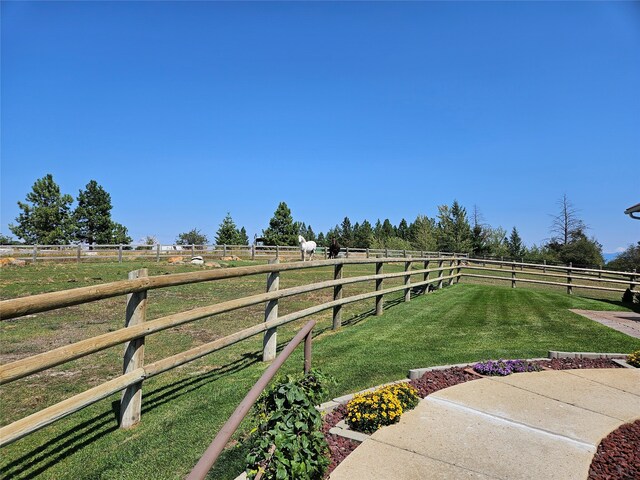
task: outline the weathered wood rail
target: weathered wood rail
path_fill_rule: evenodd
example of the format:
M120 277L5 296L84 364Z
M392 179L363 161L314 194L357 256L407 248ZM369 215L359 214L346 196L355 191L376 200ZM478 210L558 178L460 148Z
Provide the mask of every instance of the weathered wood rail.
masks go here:
M462 268L467 271L462 272L462 277L487 279L511 282L512 288L516 288L517 282L544 285L566 287L568 294L572 294L574 288L581 289L590 289L596 291L618 292L622 293L628 288L634 292L638 288L640 275L636 271L626 272L574 267L570 264L566 266L471 258L464 260L465 264ZM500 275L496 275L477 273L470 273L469 270L474 271L500 273ZM612 285L624 285L626 288L616 287ZM565 281L554 281L555 278L561 278ZM594 285L597 283L611 286ZM574 283L579 280L585 283Z
M403 290L405 302L411 300L411 289L434 284L439 288L458 281L461 275L461 258L451 257L393 258L345 258L330 260L261 265L148 277L145 269L131 272L128 280L7 300L0 302L0 318L4 320L127 294L127 304L124 328L87 339L0 366L0 384L5 384L50 368L120 344L125 344L124 370L122 375L10 424L0 429L0 446L11 443L53 422L120 391L124 391L122 396L120 410L120 426L125 429L140 421L142 384L144 380L264 332L263 360L269 361L274 359L278 327L326 310L333 310L333 329L341 328L341 306L371 298L376 298L376 315L383 314L383 296ZM148 335L200 319L265 302L265 321L232 334L146 365L143 360L144 339ZM149 290L267 273L267 293L252 295L146 321L146 295ZM282 316L278 316L277 305L279 299L330 288L334 290L333 300ZM286 271L317 268L334 266L334 279L279 290L279 275ZM375 264L376 274L342 278L345 265ZM342 286L361 282L376 282L374 291L343 297ZM398 272L383 273L383 264L402 263L405 269ZM383 280L402 277L402 285L383 288ZM418 274L422 278L414 283L410 279ZM413 265L419 262L423 268L414 269ZM430 279L430 273L438 274Z
M76 262L115 261L120 262L132 260L153 260L160 262L176 256L189 257L198 255L208 260L217 260L236 257L245 260L254 260L278 258L284 260L289 260L301 258L300 248L296 246L229 245L188 245L162 244L148 245L134 244L122 245L92 245L91 247L79 245L0 245L0 257L13 257L19 260L31 263L44 262ZM374 258L381 255L386 258L411 256L415 257L436 256L442 257L465 256L464 254L455 254L444 252L433 252L412 250L375 249L343 247L340 254L346 258ZM315 258L327 259L328 247L317 247Z

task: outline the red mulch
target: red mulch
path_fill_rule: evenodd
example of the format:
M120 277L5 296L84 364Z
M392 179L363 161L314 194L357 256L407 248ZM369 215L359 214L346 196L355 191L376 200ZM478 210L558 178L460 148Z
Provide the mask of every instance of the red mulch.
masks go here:
M615 431L603 440L594 459L589 476L589 480L640 480L640 420L632 424L626 425ZM442 389L480 378L458 366L446 369L426 372L421 378L413 380L409 383L416 388L421 398ZM337 435L330 434L329 430L344 418L346 414L346 407L341 405L325 416L323 420L323 433L328 441L331 459L327 477L360 443ZM623 368L609 359L571 359L567 358L536 361L532 363L555 370L594 368ZM606 441L613 436L613 441Z
M590 467L588 478L590 480L636 480L640 479L640 419L635 422L623 425L611 433L601 441Z

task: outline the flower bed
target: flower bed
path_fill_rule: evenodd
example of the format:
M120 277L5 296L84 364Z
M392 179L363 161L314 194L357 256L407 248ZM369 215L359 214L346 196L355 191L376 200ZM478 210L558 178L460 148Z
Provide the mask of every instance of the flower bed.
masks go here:
M640 368L640 350L637 350L630 354L627 358L627 363L637 368Z
M420 398L424 398L432 393L462 383L481 378L460 367L452 367L448 369L427 371L420 379L411 380L408 384L415 388ZM329 430L341 421L345 419L347 411L345 405L341 405L324 417L322 430L328 442L331 456L329 468L325 478L358 446L359 442L329 433ZM609 359L554 358L549 360L539 360L532 363L538 366L554 370L600 368L623 368ZM608 477L595 474L588 480L598 480L606 478L635 478L633 477ZM628 449L628 445L624 447L625 441L623 437L618 443L617 449ZM603 442L603 453L612 446ZM637 449L637 443L635 447L632 442L630 447Z
M407 383L401 383L380 388L372 392L354 395L353 399L346 405L347 411L346 422L354 430L365 433L372 433L381 427L393 424L399 421L400 417L404 411L414 408L418 404L419 398L416 389Z
M490 360L486 362L477 363L473 366L473 370L482 375L495 376L505 376L514 373L533 372L543 370L540 366L534 363L523 360L501 360L496 361Z

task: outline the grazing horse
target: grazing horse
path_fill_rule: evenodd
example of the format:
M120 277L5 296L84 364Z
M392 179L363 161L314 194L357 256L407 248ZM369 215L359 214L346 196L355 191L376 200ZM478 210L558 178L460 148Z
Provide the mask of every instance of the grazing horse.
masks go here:
M309 260L313 259L313 255L317 246L315 241L307 241L299 234L298 239L299 243L302 254L302 260L305 261L307 253L309 256Z
M331 244L329 248L329 259L333 258L337 258L338 255L340 251L340 247L336 239L333 239Z

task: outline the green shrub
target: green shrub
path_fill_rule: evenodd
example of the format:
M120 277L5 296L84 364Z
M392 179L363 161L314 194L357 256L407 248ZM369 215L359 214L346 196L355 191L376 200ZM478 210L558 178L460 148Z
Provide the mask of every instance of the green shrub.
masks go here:
M627 363L635 367L640 368L640 350L637 350L633 352L627 357Z
M370 393L358 394L347 404L347 415L346 420L351 429L366 433L371 433L383 426L390 425L399 421L401 414L405 411L413 408L418 404L419 400L416 389L409 384L403 383L380 388Z
M325 385L329 380L318 371L314 371L302 377L287 376L285 380L275 384L261 396L254 407L254 411L258 419L258 424L250 440L251 448L246 460L248 478L252 479L260 470L264 471L264 479L322 479L329 463L328 445L321 431L322 425L321 415L314 406L320 403L325 394Z

